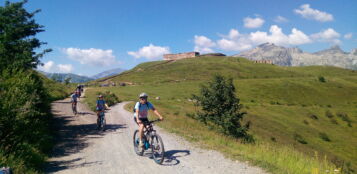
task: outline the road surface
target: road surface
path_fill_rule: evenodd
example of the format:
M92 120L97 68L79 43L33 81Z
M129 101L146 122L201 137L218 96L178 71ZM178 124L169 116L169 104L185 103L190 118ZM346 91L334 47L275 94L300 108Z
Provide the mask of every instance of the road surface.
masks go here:
M46 173L81 174L115 174L124 173L137 174L182 173L188 174L195 173L202 173L206 174L210 173L239 174L259 174L266 173L260 168L251 166L243 162L234 161L227 159L221 154L215 151L201 149L194 146L180 137L166 132L156 126L155 127L158 132L162 137L166 152L166 156L162 165L157 164L147 156L140 156L136 155L133 149L132 136L134 131L137 127L133 120L133 114L123 109L126 102L115 105L106 113L107 125L107 130L103 132L96 130L96 117L95 113L89 110L86 105L79 102L78 107L79 114L75 117L72 113L70 99L66 99L52 103L52 110L55 116L56 128L58 130L57 143L51 156L48 160L45 171Z

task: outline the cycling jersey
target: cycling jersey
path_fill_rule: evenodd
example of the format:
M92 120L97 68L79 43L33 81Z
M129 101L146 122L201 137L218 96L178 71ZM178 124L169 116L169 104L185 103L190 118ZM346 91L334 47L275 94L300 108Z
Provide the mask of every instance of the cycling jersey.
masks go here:
M97 102L97 105L96 110L99 111L106 109L105 108L105 103L107 103L103 100L97 100L96 104Z
M147 104L142 104L139 102L137 102L135 106L135 110L139 110L139 118L147 118L148 112L151 108L151 110L155 110L154 106L149 102L145 103ZM134 114L134 117L136 117L136 111Z
M77 102L78 95L76 94L72 94L71 97L71 102Z

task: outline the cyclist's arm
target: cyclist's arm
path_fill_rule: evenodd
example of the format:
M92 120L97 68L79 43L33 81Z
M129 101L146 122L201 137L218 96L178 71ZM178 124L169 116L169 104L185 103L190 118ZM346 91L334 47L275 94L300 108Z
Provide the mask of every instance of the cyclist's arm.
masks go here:
M161 120L163 120L163 118L159 112L154 108L153 111L160 119Z
M141 123L141 121L139 119L139 109L136 109L136 117L137 123Z

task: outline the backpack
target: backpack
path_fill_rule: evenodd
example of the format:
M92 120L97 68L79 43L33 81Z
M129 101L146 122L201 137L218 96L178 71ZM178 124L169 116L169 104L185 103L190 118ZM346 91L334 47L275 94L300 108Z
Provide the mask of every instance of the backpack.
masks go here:
M135 103L133 110L134 114L136 112L135 105L136 105ZM147 101L145 105L147 106L148 110L149 110L148 102ZM142 104L139 102L139 111Z

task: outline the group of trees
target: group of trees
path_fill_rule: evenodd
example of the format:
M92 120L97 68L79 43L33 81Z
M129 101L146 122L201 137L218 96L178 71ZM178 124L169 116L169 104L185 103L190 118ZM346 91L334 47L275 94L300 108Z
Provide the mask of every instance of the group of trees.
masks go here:
M42 77L33 69L40 65L40 59L43 55L52 50L46 49L40 52L35 52L45 43L34 37L38 33L44 31L42 26L35 22L34 15L40 11L37 10L31 13L26 11L23 7L26 1L13 3L6 1L4 6L0 6L0 166L9 166L14 167L16 173L26 173L41 166L45 157L43 154L51 148L51 138L50 124L51 120L50 109L50 98L48 92L45 88L43 82Z

